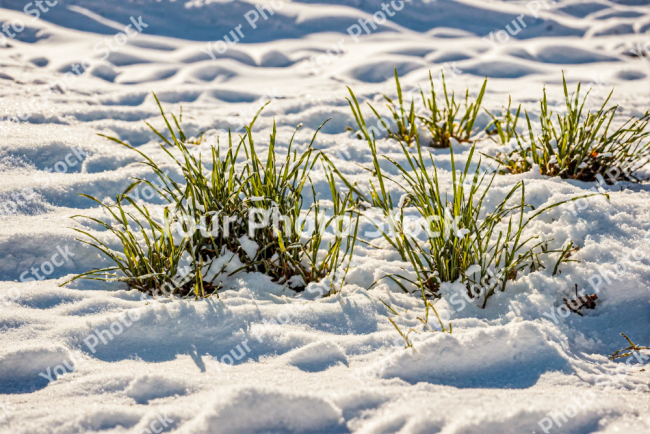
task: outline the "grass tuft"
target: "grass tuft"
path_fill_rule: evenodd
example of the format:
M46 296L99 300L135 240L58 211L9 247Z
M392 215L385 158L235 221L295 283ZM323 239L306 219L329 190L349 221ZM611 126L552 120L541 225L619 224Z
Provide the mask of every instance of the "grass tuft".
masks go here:
M416 142L418 131L416 119L419 119L423 127L433 136L430 145L435 148L450 148L452 138L461 143L469 141L473 132L487 84L487 77L475 102L469 102L469 89L465 95L464 109L461 117L462 104L456 101L455 93L448 95L444 74L441 74L444 97L443 104L439 102L435 90L432 76L429 72L431 87L431 97L427 98L421 89L421 94L425 110L428 114L424 116L416 115L414 100L410 104L410 108L405 109L402 89L396 68L394 74L398 99L397 104L387 95L382 95L386 100L395 128L391 128L372 105L368 104L370 108L388 133L388 137L396 140L411 147ZM371 135L372 127L368 130L364 124L365 136ZM356 138L363 139L358 133Z
M487 84L486 78L478 95L476 101L470 103L468 88L465 94L464 109L461 117L462 106L456 99L454 91L449 98L444 73L441 73L444 98L441 104L436 93L431 72L429 74L431 87L430 98L426 97L421 89L422 97L425 109L429 113L425 116L419 116L422 123L432 136L431 146L435 148L447 148L451 146L451 137L460 143L469 142L473 132Z
M642 143L650 133L645 130L650 118L650 112L646 112L640 119L632 117L620 127L612 131L611 123L619 106L606 107L614 90L595 114L589 111L583 114L589 91L580 103L580 82L575 93L570 95L563 74L563 85L567 112L562 114L554 114L549 109L545 90L540 105L541 113L540 118L541 134L534 134L529 115L525 112L529 135L527 139L514 132L514 124L511 130L516 140L516 147L512 150L500 152L493 159L502 166L501 173L522 173L531 170L533 165L538 165L543 175L553 176L590 182L596 180L613 184L620 179L633 182L642 181L634 174L650 161L650 142ZM513 136L503 135L502 144L505 139Z
M490 138L498 144L505 146L515 137L517 123L519 119L521 110L521 106L520 104L514 116L511 111L511 98L509 98L508 108L506 108L504 113L500 114L502 120L485 109L486 113L492 118L492 122L486 126L486 132Z
M307 149L299 155L292 147L297 128L290 141L284 162L279 162L276 147L276 128L274 123L265 162L257 154L252 132L253 125L264 107L260 109L235 147L231 133L224 158L219 145L211 148L211 168L205 168L201 155L190 151L189 146L199 144L200 140L189 142L176 117L172 115L177 131L172 126L156 97L170 139L149 125L162 142L159 147L172 159L184 182L178 183L157 163L141 151L116 138L107 138L138 153L161 182L157 183L139 178L121 194L116 196L116 205L106 204L91 196L82 195L96 202L106 210L112 222L104 222L94 218L81 216L100 225L115 235L122 246L123 253L115 252L106 244L86 231L74 229L90 238L79 240L96 248L115 262L113 266L80 274L64 284L79 278L109 281L124 281L132 288L146 293L185 296L208 297L218 292L224 275L232 275L240 271L263 272L279 283L300 291L310 283L329 277L332 286L329 292L336 292L336 284L342 287L353 255L358 220L351 191L345 194L338 193L333 174L324 166L333 199L330 215L320 206L312 186L312 203L305 212L303 208L303 193L306 185L311 183L309 174L321 155L311 147L322 125L315 133ZM147 207L137 204L126 194L142 182L148 185L168 202L157 220ZM246 157L243 167L236 162L243 149ZM326 242L324 234L329 229L338 229ZM310 218L314 224L311 232L303 231ZM249 227L249 217L258 227ZM354 234L350 229L356 219Z
M397 128L393 131L385 122L376 110L370 104L370 107L385 128L388 132L389 137L411 146L415 140L417 133L416 119L414 101L412 101L407 115L404 109L404 104L401 86L399 80L397 71L395 68L394 73L398 98L398 106L395 105L392 99L385 95L382 96L388 101L387 106L395 123Z

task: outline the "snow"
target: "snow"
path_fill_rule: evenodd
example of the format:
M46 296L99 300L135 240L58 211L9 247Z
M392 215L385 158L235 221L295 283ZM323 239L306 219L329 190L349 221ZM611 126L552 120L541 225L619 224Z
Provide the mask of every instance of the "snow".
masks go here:
M246 235L244 235L237 240L241 243L240 244L250 259L254 259L258 251L259 246Z
M224 393L219 393L212 401L187 428L187 433L216 433L263 432L330 432L338 429L343 420L341 409L328 399L289 390L256 388L240 388Z
M443 299L435 305L444 325L453 324L453 333L411 333L412 348L407 348L389 318L403 331L422 329L423 303L386 278L369 290L374 281L408 267L396 253L359 244L342 293L322 299L330 282L311 283L300 295L258 273L222 277L221 297L204 300L146 299L117 282L78 281L58 287L75 274L110 265L69 228L85 229L115 249L117 241L96 224L69 217L80 214L107 220L105 213L79 192L110 201L131 184L133 176L154 178L135 153L95 134L114 135L161 161L176 180L180 176L143 120L164 129L152 90L168 112L183 110L183 124L189 137L205 131L205 143L197 148L206 156L228 128L240 132L265 102L272 101L255 124L256 144L264 156L273 120L277 121L279 153L284 153L296 125L303 123L293 146L302 150L322 122L331 117L315 141L348 179L368 188L370 155L367 145L344 130L355 122L345 99L349 85L363 104L366 100L386 114L380 94L396 95L391 75L397 67L407 101L416 98L444 68L449 90L476 95L486 74L489 79L483 106L494 112L501 110L511 96L537 123L543 86L556 112L564 102L561 69L571 86L593 87L588 107L598 108L615 85L612 101L624 116L643 115L649 98L650 12L646 1L568 0L553 2L447 0L392 2L386 22L373 24L373 15L382 10L381 0L258 2L275 12L264 19L253 2L224 0L142 1L60 0L35 18L24 13L24 0L1 1L0 20L9 27L19 19L26 27L0 47L0 396L0 433L156 432L199 433L270 432L441 433L650 433L648 359L609 361L606 356L628 344L619 334L623 331L639 345L650 345L650 197L648 184L607 186L610 199L599 196L553 209L527 226L526 235L541 235L556 250L570 238L581 249L553 276L554 255L545 261L545 270L521 274L482 309L467 301L459 284L442 285ZM497 177L485 200L486 213L520 180L526 183L526 200L537 208L591 192L594 184L545 177L535 172ZM574 299L575 283L589 294L598 293L597 307L581 317L562 309L562 298ZM431 150L444 191L452 186L449 150ZM238 260L226 251L203 270L214 275L239 268ZM316 167L312 177L318 200L332 200L322 169ZM377 141L378 151L404 164L400 147L384 138ZM136 203L162 205L161 199L140 186L131 193ZM469 151L467 144L453 143L456 162L464 165ZM477 150L492 156L499 148L483 135ZM247 238L241 241L250 257L260 248ZM88 59L89 72L77 76L73 68ZM114 36L132 24L123 46ZM241 41L217 51L234 33ZM402 194L396 185L386 184L396 201ZM514 25L523 14L520 33L510 35ZM430 314L429 327L441 330L436 318ZM371 20L368 35L357 20ZM64 94L45 91L56 84ZM477 123L485 126L490 120L483 114ZM379 236L370 242L388 248ZM388 161L381 168L395 175ZM365 222L358 231L373 230ZM381 301L400 313L396 317Z
M348 361L343 348L333 342L322 341L318 341L290 352L285 355L288 364L295 366L304 371L308 371L315 372L324 370L335 364L340 363L347 365Z
M171 396L183 395L187 393L187 389L184 382L167 378L161 375L144 375L133 380L124 391L125 395L134 399L137 404L146 404L150 401L156 399Z

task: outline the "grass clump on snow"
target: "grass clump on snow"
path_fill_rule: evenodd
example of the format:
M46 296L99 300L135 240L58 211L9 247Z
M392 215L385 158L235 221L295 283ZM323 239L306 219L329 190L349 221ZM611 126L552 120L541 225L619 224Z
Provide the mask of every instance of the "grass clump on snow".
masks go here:
M397 71L395 68L394 73L398 98L399 107L396 106L391 98L385 95L382 96L388 101L387 107L388 107L394 122L397 127L395 131L390 128L372 106L370 107L381 122L388 132L389 137L393 138L410 146L416 139L417 131L414 101L412 101L407 115L404 109L404 104L402 91Z
M510 109L511 105L511 98L509 98L509 102L505 112L501 114L502 119L485 110L488 115L492 118L492 122L488 124L485 130L487 134L492 140L498 144L505 146L515 137L517 122L518 122L521 110L521 105L519 105L515 114L513 115Z
M337 231L342 234L345 217L352 221L355 211L355 206L351 192L340 194L337 190L334 179L324 166L333 200L333 216L324 218L319 202L314 200L307 212L313 217L314 229L306 240L301 240L301 234L307 222L302 213L303 203L303 193L307 184L311 184L309 173L319 159L312 146L320 127L315 133L307 150L300 155L291 149L295 135L291 137L285 161L278 165L275 149L276 131L274 123L265 165L256 153L251 129L252 123L247 129L248 145L246 155L250 163L245 166L244 173L246 181L242 183L241 191L248 202L253 202L257 214L266 214L270 222L276 219L282 223L278 226L270 224L259 229L253 241L261 247L247 267L247 271L257 271L265 273L281 283L290 281L292 288L303 288L308 284L319 280L336 271L347 256L352 255L356 236L351 234L345 240L339 235L330 246L324 258L319 258L319 252L323 243L323 233L333 223L338 224ZM317 196L312 186L312 199Z
M404 158L402 162L378 154L375 137L368 128L352 89L348 101L361 133L371 150L373 164L369 198L346 180L327 157L312 147L320 127L305 150L300 153L292 147L298 127L290 139L284 160L277 152L274 122L265 159L257 153L252 128L263 107L237 141L229 134L226 152L212 146L209 167L190 148L199 141L188 140L174 114L169 121L158 101L167 129L167 137L150 126L162 141L161 148L175 162L177 175L172 176L143 152L115 138L111 140L139 153L160 182L138 179L110 205L86 195L105 209L110 221L88 218L114 234L124 250L120 254L85 230L76 229L91 239L85 241L112 259L116 265L82 274L75 278L120 280L141 291L202 297L217 293L225 276L242 271L264 273L279 283L301 291L308 284L328 277L335 293L336 283L342 287L354 250L359 222L359 202L362 198L382 214L390 230L381 232L384 238L413 269L413 273L386 275L404 289L409 282L421 290L423 300L439 297L438 290L443 282L460 282L466 286L468 295L484 308L495 291L501 291L523 270L543 267L539 254L560 253L553 275L575 249L570 241L559 250L550 250L538 236L523 237L525 228L540 214L575 198L536 210L526 202L524 181L516 183L499 203L486 213L483 205L497 173L481 172L481 161L472 171L473 144L465 166L459 171L451 148L452 191L441 190L437 168L432 157L423 155L415 122L414 102L406 111L397 71L398 106L388 96L389 108L398 128L392 132L373 107L369 106L401 147ZM598 174L609 168L624 170L641 163L650 145L640 145L649 115L607 134L617 107L604 109L610 97L596 114L582 115L586 97L579 106L579 86L574 98L569 96L565 80L564 91L569 113L557 117L556 128L544 94L541 117L542 133L537 138L530 132L530 147L516 131L521 105L513 117L509 104L505 115L493 119L487 130L499 144L516 141L519 149L495 158L512 173L524 172L537 163L550 174L581 179ZM464 114L457 120L462 109L452 92L450 99L442 74L444 104L438 103L431 76L431 99L422 96L431 118L418 117L430 130L437 144L449 146L452 138L467 142L473 131L487 83L486 79L475 102L470 103L466 91ZM151 187L169 203L157 215L125 194L142 182ZM332 197L331 211L327 217L317 198L309 175L320 158ZM421 235L415 235L405 225L405 210L418 214ZM404 194L396 204L386 186L388 182L397 184ZM381 157L392 163L396 177L387 177L380 166ZM333 173L339 176L348 187L347 192L338 191ZM306 223L312 218L314 228L305 235ZM324 235L329 229L335 232L333 237ZM305 204L305 197L311 197L312 204ZM250 221L258 228L251 231Z
M369 106L390 137L411 147L415 142L418 131L416 119L420 120L423 128L429 132L432 138L430 145L435 148L450 148L452 138L460 143L469 141L471 137L485 91L487 82L487 77L475 102L469 102L469 90L466 90L463 115L459 116L463 106L457 101L454 91L449 97L443 72L441 78L444 96L442 103L438 100L435 90L433 79L430 72L431 97L427 98L422 90L420 89L426 115L416 115L415 104L412 100L409 108L405 109L403 93L396 68L394 74L397 93L397 105L388 95L382 95L388 102L387 106L391 114L392 121L395 127L391 128L372 105ZM371 134L366 130L364 135ZM358 134L359 139L365 138Z
M487 84L487 77L484 81L475 102L470 102L468 88L465 94L465 100L463 105L456 100L456 93L452 91L450 99L443 72L441 76L444 98L441 103L438 99L431 74L429 74L431 89L429 98L425 97L424 92L420 90L427 115L419 117L424 126L432 136L430 145L435 148L450 148L452 138L461 143L469 141L478 115ZM459 115L464 105L462 116Z
M419 288L426 304L431 297L439 297L438 291L442 282L460 282L465 284L469 297L477 300L484 309L487 301L497 290L504 291L509 280L514 280L520 271L527 267L534 270L542 266L538 256L544 241L536 241L538 236L524 238L523 232L527 225L543 212L578 198L570 199L536 210L532 216L525 218L525 213L535 208L525 203L525 184L519 181L489 213L482 212L484 200L491 187L496 173L485 183L486 172L480 173L480 160L474 172L470 172L474 146L470 150L466 165L458 176L452 148L450 153L453 185L450 193L441 190L436 166L430 154L429 158L433 172L428 169L417 137L415 153L401 143L406 163L403 164L383 155L397 170L401 177L393 179L385 175L381 169L374 136L370 137L358 102L351 89L349 104L371 150L373 162L372 172L377 181L370 183L370 203L382 213L391 230L381 232L385 240L400 253L402 259L412 265L416 280L397 274L386 275L408 293L403 283L409 282ZM424 241L413 234L418 232L406 227L404 210L409 207L416 209L420 217L418 223L427 237ZM404 194L397 205L386 189L387 181L397 184ZM560 261L567 252L544 249L544 253L561 253Z
M173 161L184 180L178 183L157 163L141 151L115 138L110 139L140 154L159 180L158 184L139 178L122 194L116 196L116 204L106 204L93 197L85 195L105 209L111 221L107 222L87 217L115 235L122 247L123 252L115 252L106 244L86 231L74 229L90 238L82 241L96 248L115 262L114 266L90 271L74 277L110 281L122 281L139 291L154 294L207 297L217 293L224 277L242 271L263 272L279 283L301 290L310 283L329 277L334 292L336 282L342 287L353 253L356 235L345 231L344 222L352 223L356 210L351 194L338 194L332 174L324 167L333 197L332 215L328 217L317 201L303 211L303 191L310 181L309 175L320 156L312 147L318 128L307 149L300 154L292 148L295 132L289 144L285 160L279 163L276 148L276 130L274 122L265 163L257 155L252 130L261 108L236 145L230 133L227 152L222 157L220 148L211 147L211 167L205 167L203 160L187 147L197 143L188 141L176 117L171 115L177 131L172 126L156 97L170 139L149 125L161 140L160 146ZM136 204L126 193L140 183L148 184L168 203L157 218L147 207ZM325 241L324 232L335 225L338 230L330 241ZM312 231L305 234L304 230L310 217L314 223ZM242 165L236 162L243 151L247 159Z
M535 135L527 111L525 114L530 135L527 139L514 132L514 124L507 135L499 133L502 144L507 144L514 134L516 145L514 149L498 153L494 158L502 167L501 173L521 173L529 171L536 164L543 175L586 181L602 181L607 174L606 182L613 183L618 179L636 182L640 181L634 173L648 163L650 155L650 142L642 143L650 133L645 131L650 116L648 112L639 119L632 117L624 125L611 131L611 123L619 106L606 107L613 91L596 113L588 111L584 114L584 107L589 91L580 103L580 82L575 93L570 95L563 76L564 93L567 112L562 114L554 114L549 109L545 90L540 105L541 112L540 116L541 134ZM495 123L494 127L499 131L499 125Z

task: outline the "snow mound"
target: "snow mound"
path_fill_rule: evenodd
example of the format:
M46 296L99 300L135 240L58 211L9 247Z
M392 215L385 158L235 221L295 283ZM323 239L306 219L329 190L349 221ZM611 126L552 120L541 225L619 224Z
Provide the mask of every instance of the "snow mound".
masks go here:
M379 375L385 378L397 377L412 383L424 382L453 385L457 387L490 387L525 388L534 385L543 373L551 371L562 371L569 374L572 370L569 360L563 349L565 343L558 339L559 331L548 326L532 322L518 322L505 325L451 334L440 333L425 341L414 345L414 351L400 352L395 358L393 364L389 364Z
M182 381L158 375L144 375L133 380L125 391L126 395L134 399L139 404L146 404L150 401L155 399L178 395L185 395L188 390L187 385Z
M70 352L62 346L35 346L37 347L21 348L7 351L0 356L0 393L26 393L45 387L49 382L47 377L56 378L56 374L52 374L52 368L72 364L68 361L73 358ZM65 373L75 368L62 369L60 373Z
M190 434L212 434L270 432L332 432L343 422L341 410L329 400L313 395L254 387L235 389L227 394L220 393L214 403L206 405L206 410L195 420L182 427L184 432Z
M287 354L288 364L295 366L304 371L315 372L321 371L340 363L349 364L343 348L334 342L322 341L320 342L315 342L293 351Z
M94 409L82 415L78 416L64 424L56 433L66 434L70 433L107 431L114 429L118 432L125 432L120 430L122 428L130 428L137 424L141 418L134 410L130 409L117 408L113 406L107 406L100 409ZM148 431L141 431L146 433Z

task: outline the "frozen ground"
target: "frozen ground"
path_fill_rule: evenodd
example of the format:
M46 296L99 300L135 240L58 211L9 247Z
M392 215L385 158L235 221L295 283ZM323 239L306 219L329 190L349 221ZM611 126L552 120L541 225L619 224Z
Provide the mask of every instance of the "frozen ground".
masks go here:
M452 286L445 287L438 309L452 319L454 334L429 333L410 350L403 350L389 316L404 330L418 325L422 302L385 283L366 290L375 280L403 265L390 252L359 249L355 266L341 295L310 301L255 274L234 276L219 300L145 302L124 287L83 282L58 288L67 276L107 264L94 250L74 240L72 214L103 215L81 192L109 200L130 185L130 176L147 174L134 155L94 134L113 134L157 156L156 138L143 121L163 126L150 91L155 91L168 111L183 108L184 125L193 135L208 129L208 145L215 144L219 129L238 128L265 101L273 100L255 127L260 147L275 116L284 145L297 123L305 124L297 140L305 143L321 122L332 117L315 143L335 160L340 171L365 186L369 176L354 163L369 164L368 147L343 130L354 122L345 100L347 84L364 100L395 92L391 78L394 65L403 76L403 87L428 86L428 72L446 68L450 87L461 93L468 86L475 94L485 74L490 77L484 107L497 111L511 96L534 114L544 85L553 104L561 101L561 68L573 87L579 80L594 88L590 106L599 105L615 84L614 101L625 115L642 115L650 99L650 8L645 0L571 0L555 2L445 0L407 3L386 22L355 41L347 30L381 10L380 0L273 3L283 9L256 21L253 2L218 0L174 1L60 0L36 20L22 12L26 0L0 0L0 22L26 25L0 48L0 210L0 220L0 433L157 432L202 433L267 432L452 433L650 433L650 373L639 363L609 362L606 356L628 344L618 334L625 331L638 345L650 344L650 248L644 239L650 228L650 196L645 184L624 190L612 186L611 200L594 198L584 210L561 207L541 217L527 232L551 239L554 249L570 238L582 248L558 276L546 269L519 278L483 310L460 304ZM527 199L536 207L588 192L592 185L530 175L498 177L489 198L497 202L517 180L526 179ZM591 291L599 272L610 279L599 284L599 306L582 317L561 317L557 310L576 284ZM113 40L134 16L148 26L121 47ZM214 44L239 26L243 39L221 55ZM450 186L449 151L434 152L445 186ZM519 18L526 26L506 41L505 27ZM379 152L401 158L394 143L381 139ZM49 279L24 283L34 268L40 276L43 263ZM87 58L88 72L64 75ZM323 177L316 174L316 189L328 198ZM233 366L215 362L230 354L237 357ZM106 344L91 335L112 328L115 335L103 334ZM89 224L86 228L108 243L109 237ZM64 95L46 92L57 80ZM379 299L391 304L401 315L392 316ZM495 147L483 139L478 146L488 153ZM459 161L467 159L467 148L459 147ZM343 39L343 55L332 49Z

